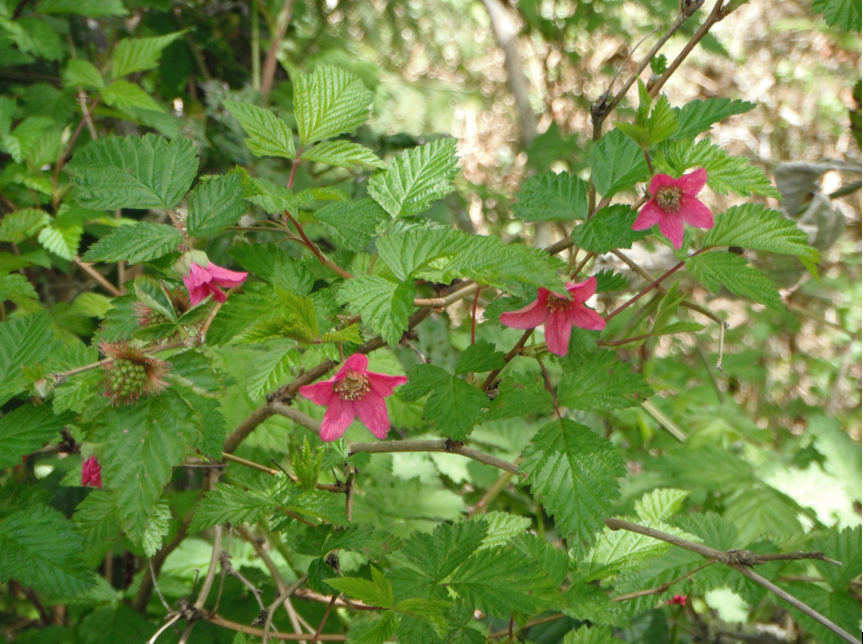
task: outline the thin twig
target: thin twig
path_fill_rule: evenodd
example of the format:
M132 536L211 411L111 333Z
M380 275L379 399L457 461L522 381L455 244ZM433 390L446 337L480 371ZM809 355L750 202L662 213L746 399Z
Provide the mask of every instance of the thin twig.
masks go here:
M385 441L373 443L348 443L348 454L353 454L362 452L373 453L431 452L457 454L506 471L515 474L519 474L519 468L514 463L465 446L460 443L446 439L440 440L413 440Z
M117 297L123 294L119 288L115 286L95 269L94 269L92 264L81 260L77 255L73 260L76 265L82 269L95 280L113 296Z
M279 606L284 600L288 598L299 588L306 582L307 576L305 573L299 580L287 588L278 596L276 600L267 607L267 615L262 636L262 644L267 644L270 629L274 613Z
M261 629L252 627L237 623L223 618L217 615L204 618L214 625L262 638L265 632ZM286 641L309 641L313 639L313 634L280 633L271 635L271 639L276 639ZM338 634L324 634L319 636L319 641L324 641L343 642L347 641L347 636Z
M276 70L277 56L281 43L291 19L293 0L285 0L281 9L277 17L276 25L267 54L263 71L263 76L261 84L261 90L264 103L268 103L267 102L273 83Z
M154 587L160 600L168 613L173 611L161 592L158 585L157 576L154 570L151 558L147 557L148 565L151 575L153 581Z
M714 560L710 560L690 571L673 580L654 588L638 591L618 596L611 598L611 601L618 602L626 601L646 596L657 595L664 593L672 586L684 580L689 578L696 573L717 562Z

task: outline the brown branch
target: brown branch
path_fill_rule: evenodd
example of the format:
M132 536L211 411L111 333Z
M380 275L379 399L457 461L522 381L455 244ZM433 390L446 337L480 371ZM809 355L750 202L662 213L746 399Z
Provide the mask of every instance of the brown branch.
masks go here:
M77 255L73 260L76 265L82 269L95 280L113 296L117 297L123 294L121 290L117 287L116 287L100 273L94 269L92 264L81 260Z
M429 452L448 453L457 454L506 471L515 474L519 474L519 467L513 463L468 447L448 439L440 439L436 440L413 440L385 441L373 443L348 443L348 454L353 454L362 452L373 453Z
M535 329L528 329L523 335L517 343L508 354L504 357L505 366L519 354L527 341L531 336L534 330ZM481 388L485 392L489 390L497 377L504 368L504 365L501 369L496 369L489 373Z
M214 625L262 638L265 632L261 629L237 623L223 618L217 615L204 618ZM280 633L271 635L269 638L286 641L309 641L313 639L313 634ZM319 641L324 641L343 642L347 641L347 635L331 634L319 635Z
M717 562L713 560L705 563L692 570L687 572L679 577L655 588L630 593L611 598L611 601L617 602L626 601L646 596L657 595L664 593L672 586L690 577L701 570Z
M281 592L279 596L268 606L266 619L262 636L262 644L267 644L270 629L272 622L273 616L277 608L308 580L305 573L299 580Z
M277 56L282 40L286 32L291 19L293 0L284 0L283 5L277 17L276 25L267 54L263 71L263 76L261 90L264 104L267 102L273 83L276 70Z
M337 599L337 596L333 596L331 600L327 607L318 627L311 641L310 639L311 644L315 644L315 642L320 641L321 635L328 618L332 610ZM262 643L266 644L266 640Z

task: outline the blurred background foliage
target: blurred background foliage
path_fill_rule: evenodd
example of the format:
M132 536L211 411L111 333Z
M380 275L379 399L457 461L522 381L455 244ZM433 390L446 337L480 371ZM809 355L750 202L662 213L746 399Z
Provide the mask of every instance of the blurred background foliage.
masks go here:
M284 181L288 163L252 157L221 101L241 97L268 105L293 126L291 74L327 62L354 71L374 94L373 117L356 138L383 156L441 135L455 136L462 159L457 191L435 206L429 217L469 230L544 246L569 234L552 223L526 224L509 214L515 193L524 178L550 169L584 172L591 136L590 105L634 68L629 51L677 13L678 0L511 0L406 0L0 0L0 94L15 103L10 117L0 123L0 213L55 203L64 178L52 180L51 164L65 148L93 94L63 76L70 60L85 60L106 71L118 40L184 32L165 49L156 67L128 77L146 96L97 105L74 149L99 136L149 133L193 139L201 148L201 174L221 173L241 164L257 176ZM774 531L797 534L812 526L861 524L861 190L845 190L861 178L861 34L827 25L808 0L750 0L713 29L664 89L674 105L709 97L743 98L759 107L716 126L710 136L732 154L747 156L773 176L790 203L764 200L802 221L824 256L816 275L778 260L762 260L765 271L781 286L787 310L776 312L724 293L714 296L686 277L680 287L728 321L722 371L715 371L720 331L652 339L638 349L639 365L658 390L654 415L639 407L604 416L588 414L581 422L603 431L626 452L630 466L618 512L627 512L643 492L664 485L690 490L690 505L718 512L735 522L743 538ZM8 232L0 244L1 272L23 271L36 292L2 291L4 318L46 307L60 330L89 340L105 312L102 285L70 255L54 252L34 238ZM481 466L431 457L394 455L392 475L419 484L434 478L469 500L496 479ZM419 329L418 347L437 364L450 364L469 339L468 304L459 304ZM196 567L207 566L211 546L190 537L163 568L163 590L169 597L184 594ZM536 429L504 421L477 429L473 438L517 455ZM295 186L329 184L350 190L359 183L350 170L302 164ZM231 544L235 567L247 566L253 583L266 584L266 569L247 543ZM540 511L523 490L508 487L494 507L531 516ZM65 228L57 212L60 232L78 226L76 248L92 242L110 223L77 218ZM248 440L248 456L283 441L276 419ZM372 496L358 508L358 517L386 514L398 524L402 510ZM719 594L708 607L729 621L746 619L735 600ZM672 258L665 249L630 256L648 271L668 265ZM461 515L448 496L428 496L432 514L447 520ZM701 23L692 18L662 51L672 59ZM15 642L73 642L71 631L49 629ZM662 628L650 620L623 634L632 642L647 641ZM222 237L206 249L216 263L228 263L230 245ZM409 427L419 410L400 402L393 420ZM556 625L531 631L536 643L560 641ZM658 428L666 424L687 429L688 442L681 446ZM615 319L623 332L642 323L639 310ZM636 105L635 88L615 116L628 121ZM217 629L202 623L195 641L217 641ZM611 311L618 303L614 294L601 294L596 308ZM737 198L708 196L717 213ZM233 417L230 400L225 402L229 425L246 415L242 406ZM224 591L230 599L244 590L232 579ZM193 499L174 495L175 516ZM628 271L614 257L595 266ZM487 325L478 337L495 340L499 331ZM243 366L225 364L225 369L242 379ZM130 629L144 618L128 610ZM741 456L745 465L730 463L728 452ZM16 614L7 595L2 609Z

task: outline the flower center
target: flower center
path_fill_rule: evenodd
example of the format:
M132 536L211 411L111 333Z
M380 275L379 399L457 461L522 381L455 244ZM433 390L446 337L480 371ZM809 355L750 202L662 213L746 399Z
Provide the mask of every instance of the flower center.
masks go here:
M547 307L552 311L558 311L570 309L573 303L573 301L557 295L551 294L547 301Z
M362 398L370 389L368 378L364 374L349 370L343 378L334 384L334 390L341 399L345 401L353 401Z
M655 201L662 210L669 213L678 212L680 205L680 200L683 193L682 189L675 186L666 186L658 189L654 197Z

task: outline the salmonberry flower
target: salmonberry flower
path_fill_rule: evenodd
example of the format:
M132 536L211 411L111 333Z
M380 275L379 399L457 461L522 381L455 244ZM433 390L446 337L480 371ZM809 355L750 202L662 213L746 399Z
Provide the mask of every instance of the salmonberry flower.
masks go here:
M678 605L685 606L687 602L687 595L679 595L677 594L672 598L664 602L668 605Z
M391 427L384 398L393 394L394 388L407 382L407 378L403 376L392 376L368 371L368 357L361 354L354 354L347 359L335 377L325 381L301 387L300 394L316 404L328 407L321 425L320 438L325 441L332 441L340 438L356 416L377 438L384 439Z
M132 404L142 395L153 395L163 390L167 386L163 378L167 371L167 363L148 356L140 349L130 346L126 343L110 344L102 341L98 349L106 356L112 360L103 366L106 372L105 383L107 388L105 395L113 400L113 405Z
M567 353L572 327L593 330L603 330L606 322L598 313L583 304L594 295L597 287L597 281L594 276L581 283L568 283L566 288L571 298L560 296L542 287L538 289L538 299L528 306L518 310L501 314L500 319L505 326L520 329L531 329L545 323L545 337L549 351L556 355L562 356Z
M684 223L700 228L709 229L714 225L713 216L709 208L695 198L707 182L707 171L701 168L676 179L666 174L657 174L652 178L649 188L652 199L641 209L632 230L644 230L658 224L663 235L679 250L682 246L684 234Z
M92 456L84 462L82 468L82 486L86 487L89 486L95 487L102 490L101 467L95 457L96 456Z
M192 251L185 254L175 265L189 293L191 306L195 306L211 294L215 300L222 303L226 302L227 296L219 287L230 288L241 286L249 274L245 272L235 272L213 264L202 251Z

